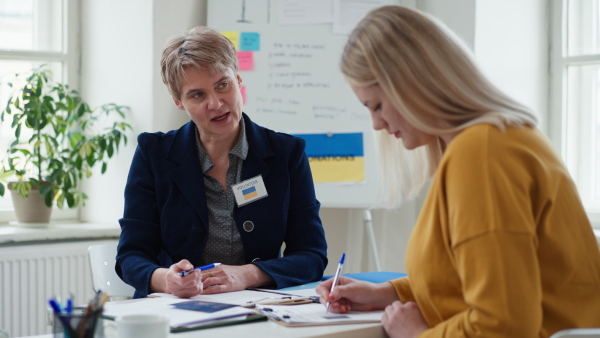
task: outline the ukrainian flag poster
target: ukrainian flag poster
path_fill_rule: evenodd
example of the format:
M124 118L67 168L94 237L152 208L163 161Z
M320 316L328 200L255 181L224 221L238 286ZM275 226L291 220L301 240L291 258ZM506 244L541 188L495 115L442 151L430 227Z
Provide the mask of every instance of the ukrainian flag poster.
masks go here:
M314 183L331 183L358 182L365 181L366 177L364 158L364 152L363 133L335 133L333 134L294 134L294 136L300 137L306 141L306 146L305 151L308 157L313 177Z

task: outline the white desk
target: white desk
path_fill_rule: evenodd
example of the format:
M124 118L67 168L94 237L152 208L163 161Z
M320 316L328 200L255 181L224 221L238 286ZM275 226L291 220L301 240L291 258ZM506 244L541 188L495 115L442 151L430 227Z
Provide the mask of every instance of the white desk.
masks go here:
M271 321L261 321L252 323L235 325L216 328L206 329L172 334L168 337L177 338L208 337L229 338L256 338L275 337L290 338L313 337L324 337L331 338L335 337L352 338L362 338L369 337L382 338L387 337L380 323L374 324L356 324L336 325L301 327L286 327Z
M233 325L215 328L197 330L170 334L168 338L188 338L207 337L230 338L263 338L267 337L296 338L316 337L323 338L363 338L367 337L379 338L383 338L387 337L380 323L374 324L354 324L300 327L288 327L269 321L261 321L244 324ZM107 324L105 331L105 338L116 338L114 322ZM33 336L30 338L53 338L52 334Z

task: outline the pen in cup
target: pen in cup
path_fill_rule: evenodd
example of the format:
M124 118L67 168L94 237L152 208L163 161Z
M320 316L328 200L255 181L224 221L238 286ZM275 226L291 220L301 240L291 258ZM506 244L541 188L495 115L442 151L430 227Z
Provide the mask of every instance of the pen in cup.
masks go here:
M194 271L195 270L205 271L206 270L212 269L220 265L222 263L213 263L206 265L192 269L192 270L178 272L181 277L184 277L188 275Z
M345 253L342 253L336 272L334 276L334 279L331 288L330 293L333 291L337 284L339 280L339 277L341 273L342 268L344 263L345 257ZM328 300L327 305L326 314L328 313L329 309L331 303Z

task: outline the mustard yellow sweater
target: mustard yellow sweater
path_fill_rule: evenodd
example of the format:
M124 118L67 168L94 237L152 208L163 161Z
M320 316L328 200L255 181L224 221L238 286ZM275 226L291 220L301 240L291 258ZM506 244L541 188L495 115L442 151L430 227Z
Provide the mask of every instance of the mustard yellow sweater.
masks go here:
M391 281L402 301L416 301L431 328L418 337L546 337L561 329L576 327L600 327L600 251L574 185L565 167L541 132L530 128L508 128L505 133L490 125L477 125L464 130L449 145L444 154L408 245L406 263L409 278Z

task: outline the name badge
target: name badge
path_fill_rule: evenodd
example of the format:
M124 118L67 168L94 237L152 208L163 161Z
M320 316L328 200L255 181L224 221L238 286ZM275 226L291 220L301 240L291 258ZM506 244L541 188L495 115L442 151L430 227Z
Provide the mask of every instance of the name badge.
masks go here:
M232 186L237 205L240 207L246 204L253 202L257 200L268 196L263 180L261 175L259 175Z

